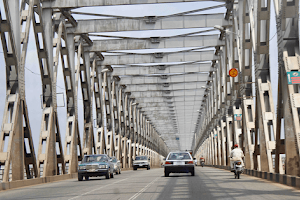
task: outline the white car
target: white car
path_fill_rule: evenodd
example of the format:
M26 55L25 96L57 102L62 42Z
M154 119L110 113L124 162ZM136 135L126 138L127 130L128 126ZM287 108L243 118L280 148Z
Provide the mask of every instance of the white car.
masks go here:
M147 156L137 156L136 156L134 161L133 159L133 170L137 170L137 168L147 168L147 170L150 170L150 158Z
M189 152L170 152L167 157L165 163L164 167L165 177L168 177L170 173L191 173L192 176L194 176L194 167L195 169L194 161Z

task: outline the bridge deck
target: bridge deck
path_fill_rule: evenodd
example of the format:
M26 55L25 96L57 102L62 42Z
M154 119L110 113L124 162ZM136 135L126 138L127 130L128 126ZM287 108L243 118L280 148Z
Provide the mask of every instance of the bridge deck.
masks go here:
M243 174L240 180L234 179L233 174L227 171L219 169L207 167L196 167L196 172L194 178L188 174L171 174L170 177L164 177L163 168L147 170L141 169L134 171L125 171L120 175L115 175L113 179L106 180L104 177L96 178L92 178L88 181L79 182L75 179L52 183L1 192L0 199L62 199L66 200L73 199L127 199L141 199L145 200L150 199L210 199L267 199L300 199L300 191L288 186L270 182Z

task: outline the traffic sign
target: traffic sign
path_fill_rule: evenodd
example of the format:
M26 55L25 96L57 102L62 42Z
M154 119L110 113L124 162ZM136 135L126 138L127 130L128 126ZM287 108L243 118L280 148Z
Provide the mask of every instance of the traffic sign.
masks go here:
M242 114L234 114L234 121L242 121Z
M289 84L300 84L300 72L296 71L290 71L292 72L287 72L288 85Z
M229 70L229 73L230 77L236 77L238 74L238 70L235 68L233 68Z

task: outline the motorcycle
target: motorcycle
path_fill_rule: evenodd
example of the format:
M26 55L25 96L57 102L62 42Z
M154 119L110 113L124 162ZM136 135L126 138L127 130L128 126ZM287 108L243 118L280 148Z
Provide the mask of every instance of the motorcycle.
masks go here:
M201 166L204 167L204 161L200 161Z
M243 171L242 161L234 161L234 170L233 171L235 175L235 179L240 179L240 175Z

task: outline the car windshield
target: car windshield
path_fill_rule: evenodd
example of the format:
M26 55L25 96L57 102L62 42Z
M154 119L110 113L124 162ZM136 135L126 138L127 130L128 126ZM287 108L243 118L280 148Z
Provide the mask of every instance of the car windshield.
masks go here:
M170 153L170 154L167 160L180 160L191 159L191 158L189 154L190 153Z
M108 160L107 156L103 155L92 155L90 156L85 156L83 159L82 163L93 162L107 162Z
M140 156L136 157L135 161L136 160L147 160L147 156Z

